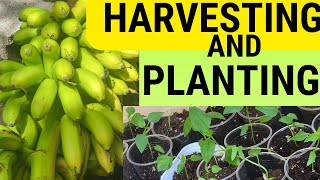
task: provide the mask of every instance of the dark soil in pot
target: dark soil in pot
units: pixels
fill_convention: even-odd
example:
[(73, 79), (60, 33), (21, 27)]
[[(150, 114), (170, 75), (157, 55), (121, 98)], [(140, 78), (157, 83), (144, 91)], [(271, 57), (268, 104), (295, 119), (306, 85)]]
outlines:
[(320, 106), (300, 106), (302, 107), (298, 107), (300, 112), (303, 119), (304, 120), (299, 120), (302, 122), (306, 124), (307, 124), (311, 125), (312, 121), (316, 115), (320, 113)]
[(201, 163), (200, 167), (199, 168), (199, 175), (204, 178), (208, 179), (212, 178), (219, 179), (227, 178), (229, 180), (235, 180), (236, 178), (235, 172), (237, 168), (236, 166), (231, 165), (226, 162), (223, 161), (219, 158), (217, 158), (217, 163), (214, 158), (209, 162), (209, 167), (212, 167), (212, 165), (216, 165), (218, 164), (220, 168), (223, 168), (217, 173), (213, 173), (211, 172), (211, 168), (209, 168), (209, 173), (206, 172), (204, 168), (205, 168), (205, 163)]
[(133, 165), (129, 163), (129, 162), (126, 157), (124, 157), (123, 168), (123, 180), (140, 180), (140, 179), (135, 170)]
[[(189, 178), (191, 180), (197, 179), (197, 175), (196, 172), (197, 168), (201, 161), (195, 161), (187, 160), (185, 164), (185, 167), (188, 173), (188, 178), (187, 177), (186, 172), (185, 174), (185, 169), (183, 169), (178, 175), (175, 171), (173, 178), (175, 180), (186, 180)], [(191, 157), (191, 155), (187, 156), (186, 155), (187, 159)]]

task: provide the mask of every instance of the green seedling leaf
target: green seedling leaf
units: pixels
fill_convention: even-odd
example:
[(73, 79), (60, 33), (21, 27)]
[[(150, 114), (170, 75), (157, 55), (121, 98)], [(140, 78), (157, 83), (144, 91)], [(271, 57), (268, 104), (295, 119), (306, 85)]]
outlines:
[(185, 155), (182, 155), (181, 160), (180, 158), (181, 162), (186, 162), (187, 159)]
[(243, 146), (238, 146), (238, 156), (241, 158), (245, 158), (245, 156), (243, 152)]
[(320, 135), (320, 127), (318, 127), (317, 131)]
[(217, 173), (223, 169), (217, 165), (213, 165), (211, 169), (212, 173)]
[(157, 169), (159, 172), (162, 171), (168, 170), (172, 165), (173, 157), (165, 155), (159, 155), (157, 159)]
[(158, 123), (156, 122), (160, 121), (161, 118), (164, 113), (162, 112), (151, 112), (148, 116), (147, 118), (149, 122)]
[(303, 141), (306, 142), (313, 142), (318, 140), (319, 138), (320, 140), (320, 134), (317, 132), (307, 135), (309, 136)]
[(295, 120), (297, 120), (299, 118), (295, 115), (297, 114), (291, 113), (287, 113), (289, 114), (285, 115)]
[(201, 177), (197, 179), (200, 180), (207, 180)]
[(215, 142), (212, 140), (208, 138), (209, 139), (201, 139), (199, 142), (200, 149), (201, 151), (201, 155), (204, 161), (208, 163), (212, 157), (214, 153), (215, 149)]
[(256, 109), (257, 110), (263, 113), (264, 115), (269, 116), (272, 118), (276, 116), (277, 115), (279, 111), (277, 106), (257, 106)]
[(294, 134), (296, 135), (290, 138), (289, 137), (289, 141), (293, 140), (294, 141), (302, 141), (308, 137), (309, 133), (307, 133), (303, 131), (300, 131), (296, 134)]
[(293, 124), (293, 126), (301, 128), (305, 126), (304, 125), (298, 122), (293, 122), (292, 126)]
[(185, 120), (183, 128), (184, 137), (186, 137), (188, 135), (192, 128), (191, 120), (189, 118), (189, 117)]
[(259, 149), (250, 149), (248, 152), (249, 155), (252, 156), (258, 156), (260, 154), (261, 150)]
[(165, 152), (163, 148), (159, 145), (156, 145), (154, 148), (155, 150), (159, 152), (164, 154)]
[(286, 116), (282, 116), (279, 120), (279, 122), (285, 123), (285, 124), (289, 125), (293, 123), (293, 118)]
[(218, 112), (208, 112), (207, 115), (214, 119), (226, 120), (225, 119), (225, 117), (223, 116), (224, 115)]
[(236, 147), (237, 150), (238, 148), (236, 146), (227, 146), (226, 148), (225, 155), (225, 161), (232, 165), (237, 166), (239, 165), (241, 161), (240, 160), (238, 157), (235, 157), (232, 161), (232, 154), (234, 147)]
[(190, 158), (191, 161), (199, 161), (203, 159), (202, 156), (195, 154), (193, 154)]
[(244, 124), (246, 125), (243, 125), (241, 129), (240, 136), (242, 136), (246, 134), (248, 130), (249, 125), (248, 124)]
[(144, 119), (144, 116), (139, 113), (137, 113), (133, 115), (131, 121), (131, 123), (138, 127), (143, 128), (146, 126)]
[(314, 150), (310, 152), (309, 157), (307, 162), (307, 166), (309, 166), (315, 162), (316, 158), (316, 153)]
[(126, 111), (128, 115), (128, 117), (130, 117), (135, 113), (135, 109), (132, 107), (128, 107), (127, 106)]
[(274, 117), (268, 116), (264, 116), (260, 118), (259, 121), (259, 122), (264, 123), (268, 122)]
[(138, 150), (141, 152), (139, 153), (143, 153), (143, 152), (145, 149), (148, 143), (148, 137), (144, 134), (138, 134), (135, 139), (135, 140)]
[(245, 107), (241, 106), (226, 106), (224, 109), (223, 115), (224, 114), (229, 114), (237, 112), (239, 112)]
[(231, 150), (232, 150), (231, 155), (231, 159), (232, 161), (235, 160), (236, 157), (238, 152), (238, 147), (237, 146), (233, 146)]
[(189, 118), (191, 122), (192, 126), (192, 129), (199, 132), (204, 132), (208, 131), (209, 128), (211, 123), (211, 119), (205, 112), (200, 109), (196, 107), (190, 107), (189, 110)]
[(183, 163), (179, 163), (181, 164), (178, 164), (177, 170), (177, 174), (180, 174), (184, 168), (185, 164)]

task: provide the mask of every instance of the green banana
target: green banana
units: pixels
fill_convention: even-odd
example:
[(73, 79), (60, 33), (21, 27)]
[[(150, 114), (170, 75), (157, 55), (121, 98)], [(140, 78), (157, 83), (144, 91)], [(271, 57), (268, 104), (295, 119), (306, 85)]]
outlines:
[(3, 119), (3, 120), (8, 126), (13, 127), (20, 118), (22, 110), (24, 105), (27, 101), (26, 95), (22, 92), (17, 92), (16, 94), (9, 98), (3, 109), (3, 115), (2, 113)]
[(90, 136), (88, 131), (84, 128), (82, 128), (81, 131), (83, 139), (83, 145), (84, 149), (83, 156), (83, 162), (82, 167), (81, 174), (79, 178), (81, 180), (83, 180), (85, 173), (86, 173), (89, 159), (90, 151), (91, 144), (90, 143)]
[(63, 40), (62, 41), (60, 45), (61, 45), (61, 57), (70, 61), (74, 61), (77, 58), (78, 54), (78, 41), (75, 39), (71, 37), (68, 37)]
[(124, 69), (125, 67), (125, 66), (122, 59), (120, 55), (114, 52), (103, 52), (99, 53), (96, 53), (95, 56), (103, 65), (105, 67), (109, 69)]
[(39, 86), (37, 90), (31, 103), (31, 111), (32, 117), (36, 119), (37, 120), (39, 120), (45, 117), (51, 109), (53, 105), (57, 92), (58, 87), (57, 86), (57, 82), (56, 84), (55, 80), (48, 78), (49, 79), (45, 79)]
[(81, 119), (80, 123), (89, 130), (105, 150), (109, 150), (111, 148), (114, 138), (114, 132), (110, 124), (105, 119), (104, 115), (96, 111), (94, 111), (90, 109), (85, 109), (83, 119)]
[(50, 77), (53, 77), (52, 71), (54, 63), (60, 58), (60, 47), (58, 43), (55, 40), (51, 39), (47, 39), (43, 41), (42, 49), (43, 53), (43, 60), (44, 70), (46, 74)]
[(116, 162), (119, 166), (123, 166), (123, 142), (121, 138), (116, 134), (115, 133), (115, 138), (112, 148), (115, 154), (115, 158)]
[(41, 35), (46, 39), (47, 38), (55, 40), (59, 40), (58, 39), (60, 35), (61, 30), (60, 25), (56, 22), (50, 22), (44, 26), (41, 31)]
[(20, 21), (27, 21), (28, 16), (33, 12), (38, 11), (46, 11), (46, 10), (41, 8), (35, 7), (27, 7), (25, 8), (20, 10), (19, 12), (19, 16), (18, 16)]
[(43, 41), (46, 39), (44, 38), (40, 35), (38, 35), (34, 37), (30, 42), (30, 44), (35, 46), (40, 54), (42, 54), (42, 47)]
[(94, 73), (99, 77), (103, 79), (106, 75), (106, 71), (104, 67), (86, 48), (80, 48), (78, 57), (77, 58), (73, 63), (75, 67), (80, 68), (86, 69)]
[(58, 173), (56, 173), (55, 176), (55, 180), (64, 180), (60, 174)]
[(5, 102), (6, 101), (12, 96), (16, 93), (16, 90), (8, 91), (4, 92), (6, 91), (1, 91), (0, 89), (0, 102)]
[(19, 180), (23, 179), (23, 177), (25, 170), (27, 167), (26, 165), (20, 162), (19, 162), (15, 164), (13, 170), (13, 179), (15, 179)]
[(52, 21), (51, 17), (51, 13), (49, 11), (45, 10), (39, 10), (41, 11), (37, 11), (31, 12), (27, 18), (28, 27), (34, 28), (39, 27), (41, 27), (48, 23)]
[(16, 151), (22, 148), (23, 141), (22, 140), (19, 135), (14, 132), (14, 131), (7, 127), (3, 125), (0, 125), (0, 140), (1, 144), (0, 145), (0, 149), (8, 150), (12, 151)]
[(10, 71), (12, 72), (8, 72), (4, 74), (0, 75), (0, 89), (3, 91), (10, 91), (14, 88), (11, 87), (11, 80), (12, 76), (14, 73), (14, 71)]
[(20, 26), (20, 29), (23, 29), (28, 27), (26, 22), (22, 22)]
[(71, 17), (75, 18), (76, 19), (81, 23), (83, 22), (86, 17), (86, 0), (78, 0), (75, 4), (73, 8), (71, 10)]
[(28, 66), (36, 65), (38, 64), (42, 64), (42, 59), (41, 54), (40, 54), (35, 46), (31, 44), (26, 44), (22, 46), (20, 50), (20, 54), (22, 58), (23, 63), (27, 65)]
[(74, 82), (83, 90), (90, 96), (100, 102), (101, 101), (105, 98), (105, 86), (102, 80), (95, 74), (88, 70), (81, 68), (76, 68), (75, 71), (73, 78), (72, 77), (71, 81)]
[(128, 86), (125, 82), (125, 81), (122, 80), (110, 74), (109, 75), (106, 79), (106, 83), (112, 90), (114, 92), (118, 95), (126, 95), (131, 92), (130, 91), (130, 90)]
[(90, 44), (87, 39), (86, 33), (86, 29), (84, 29), (81, 34), (78, 38), (79, 44), (81, 47), (90, 48), (92, 49), (93, 48)]
[(26, 123), (23, 133), (21, 134), (21, 138), (24, 139), (24, 146), (30, 149), (35, 149), (37, 144), (40, 133), (40, 131), (38, 127), (37, 122), (33, 119), (32, 118), (29, 114), (25, 113), (23, 113), (21, 117), (23, 119), (25, 119)]
[(77, 121), (81, 119), (84, 107), (81, 97), (76, 87), (73, 86), (65, 82), (61, 81), (59, 83), (58, 91), (59, 97), (61, 101), (65, 114), (67, 114), (72, 120)]
[(82, 29), (86, 29), (86, 23), (85, 21), (82, 25)]
[(1, 168), (0, 179), (3, 180), (13, 180), (13, 174), (12, 170), (13, 166), (16, 162), (18, 158), (15, 152), (9, 151), (4, 151), (0, 152), (0, 170)]
[(139, 57), (139, 51), (133, 50), (120, 50), (119, 52), (120, 54), (123, 59), (134, 59)]
[(114, 70), (111, 72), (120, 78), (124, 81), (129, 82), (133, 82), (138, 81), (139, 77), (139, 75), (137, 69), (128, 62), (124, 60), (123, 61), (125, 65), (125, 68), (120, 70)]
[(118, 111), (122, 112), (122, 105), (119, 98), (118, 97), (110, 88), (106, 86), (106, 92), (105, 99), (105, 103), (109, 106), (114, 110), (118, 110)]
[(21, 68), (26, 67), (24, 65), (14, 61), (10, 60), (1, 60), (0, 63), (0, 75), (1, 75), (8, 72), (15, 71)]
[(30, 172), (31, 174), (30, 169), (31, 168), (26, 168), (23, 176), (23, 180), (30, 180), (30, 174), (31, 176)]
[(123, 132), (123, 116), (122, 112), (117, 110), (113, 110), (108, 106), (103, 105), (98, 103), (90, 103), (92, 104), (88, 104), (85, 106), (89, 109), (99, 112), (104, 115), (104, 117), (109, 123), (112, 127), (114, 131), (115, 131), (119, 134), (122, 134)]
[(74, 73), (74, 68), (70, 61), (64, 59), (60, 59), (56, 61), (53, 67), (53, 77), (59, 80), (64, 81), (68, 81), (73, 77)]
[(62, 175), (62, 177), (66, 180), (77, 180), (77, 178), (73, 173), (72, 171), (67, 164), (64, 158), (60, 156), (57, 156), (56, 163), (56, 170), (58, 173)]
[(61, 139), (63, 154), (66, 161), (68, 165), (73, 172), (75, 176), (79, 176), (81, 174), (83, 159), (83, 153), (84, 149), (83, 144), (83, 138), (81, 134), (80, 124), (77, 123), (72, 120), (66, 115), (64, 115), (61, 120), (60, 124), (61, 134)]
[(82, 31), (82, 27), (79, 21), (75, 19), (68, 19), (64, 21), (63, 22), (61, 26), (62, 30), (65, 34), (66, 34), (71, 37), (76, 37), (80, 35)]
[(33, 38), (39, 34), (40, 33), (40, 29), (38, 28), (33, 28), (28, 27), (21, 29), (15, 32), (13, 36), (13, 41), (17, 43), (19, 45), (21, 45), (29, 43), (32, 39)]
[(94, 151), (96, 155), (96, 157), (100, 164), (103, 168), (108, 174), (112, 174), (114, 170), (115, 164), (115, 154), (113, 150), (113, 149), (106, 151), (98, 142), (96, 138), (92, 135), (91, 136), (91, 141)]
[(62, 1), (57, 1), (53, 4), (52, 9), (52, 13), (54, 17), (58, 20), (62, 19), (68, 16), (70, 11), (70, 7), (69, 6), (66, 2)]
[(11, 86), (15, 88), (18, 88), (27, 89), (35, 85), (37, 85), (41, 83), (46, 77), (46, 74), (44, 73), (42, 65), (36, 65), (34, 66), (28, 66), (15, 71), (11, 78)]

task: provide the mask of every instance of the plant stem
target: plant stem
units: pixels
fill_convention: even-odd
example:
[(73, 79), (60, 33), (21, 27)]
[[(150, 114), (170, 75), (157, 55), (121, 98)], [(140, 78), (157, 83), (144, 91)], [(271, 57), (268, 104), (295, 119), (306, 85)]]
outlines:
[(250, 118), (248, 106), (244, 107), (246, 108), (246, 112), (248, 119), (250, 127), (251, 133), (252, 138), (251, 136), (252, 139), (254, 144), (256, 144), (254, 137), (253, 128), (253, 126)]
[(188, 171), (187, 173), (186, 165), (184, 168), (187, 179), (188, 180), (189, 180)]
[(152, 148), (149, 142), (148, 141), (148, 146), (151, 154), (152, 160), (154, 158)]
[[(293, 138), (295, 136), (293, 131), (291, 129), (289, 125), (288, 124), (288, 128)], [(296, 146), (298, 146), (296, 141), (294, 140), (293, 140)]]
[(246, 158), (243, 158), (243, 160), (247, 161), (252, 164), (256, 166), (261, 168), (262, 170), (263, 168), (263, 172), (264, 170), (266, 175), (269, 179), (268, 171), (265, 167), (260, 164), (254, 162)]

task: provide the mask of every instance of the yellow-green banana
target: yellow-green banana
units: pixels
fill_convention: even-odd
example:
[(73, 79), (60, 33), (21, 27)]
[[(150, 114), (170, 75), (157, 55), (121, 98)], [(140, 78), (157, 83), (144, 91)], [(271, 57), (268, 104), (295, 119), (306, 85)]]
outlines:
[(17, 43), (18, 45), (22, 45), (28, 43), (36, 36), (40, 33), (40, 29), (38, 28), (33, 28), (28, 27), (21, 29), (15, 32), (13, 36), (13, 41)]
[(104, 115), (105, 118), (109, 123), (112, 127), (114, 131), (115, 131), (119, 134), (122, 134), (123, 132), (123, 116), (122, 112), (117, 110), (113, 110), (108, 106), (97, 103), (90, 103), (92, 104), (87, 104), (86, 108), (99, 112)]
[(61, 45), (61, 57), (70, 61), (74, 61), (77, 58), (78, 54), (78, 41), (75, 39), (71, 37), (68, 37), (63, 40), (62, 41), (60, 45)]
[(22, 22), (20, 26), (20, 29), (23, 29), (28, 27), (27, 24), (27, 22)]
[(56, 163), (56, 171), (60, 174), (61, 174), (64, 179), (67, 180), (77, 180), (77, 178), (67, 164), (65, 160), (62, 156), (57, 156)]
[(80, 35), (82, 31), (82, 29), (81, 25), (79, 21), (75, 19), (68, 19), (64, 21), (63, 22), (61, 26), (62, 30), (62, 31), (66, 34), (71, 37), (76, 37)]
[(78, 38), (79, 44), (81, 47), (89, 48), (93, 48), (90, 44), (87, 39), (86, 30), (87, 29), (84, 29), (81, 34)]
[(12, 72), (8, 72), (4, 74), (0, 75), (0, 90), (5, 91), (10, 91), (14, 88), (11, 87), (11, 80), (12, 76), (14, 73), (14, 71), (10, 71)]
[(113, 70), (112, 73), (119, 77), (123, 80), (127, 82), (133, 82), (138, 81), (139, 77), (139, 75), (137, 69), (128, 62), (124, 60), (123, 61), (125, 65), (125, 68), (120, 70)]
[(35, 46), (31, 44), (26, 44), (22, 46), (20, 50), (20, 54), (22, 58), (23, 63), (27, 65), (28, 66), (36, 65), (38, 64), (42, 64), (42, 59), (41, 54), (40, 54)]
[(80, 124), (75, 122), (72, 120), (66, 115), (64, 115), (61, 120), (60, 124), (61, 134), (61, 139), (63, 154), (66, 161), (68, 165), (73, 172), (75, 176), (79, 176), (81, 173), (83, 161), (83, 153), (84, 149), (83, 144), (83, 138), (81, 134)]
[(56, 61), (53, 67), (53, 77), (59, 80), (64, 81), (68, 81), (73, 77), (74, 73), (74, 68), (70, 61), (69, 61), (65, 59), (60, 59)]
[(28, 16), (33, 12), (41, 10), (39, 11), (46, 11), (46, 10), (41, 8), (35, 7), (27, 7), (22, 9), (19, 11), (19, 20), (22, 21), (27, 21)]
[(5, 102), (6, 101), (12, 96), (16, 93), (16, 90), (8, 91), (1, 91), (0, 89), (0, 102)]
[(52, 13), (54, 17), (58, 20), (62, 19), (68, 16), (69, 12), (70, 12), (70, 8), (68, 4), (66, 2), (62, 1), (57, 1), (53, 4), (52, 9)]
[(27, 167), (25, 170), (23, 177), (23, 180), (30, 180), (30, 174), (31, 176), (30, 168)]
[(37, 144), (40, 133), (40, 129), (38, 127), (37, 123), (29, 114), (25, 113), (23, 113), (21, 117), (23, 119), (25, 119), (26, 123), (23, 133), (21, 134), (21, 138), (24, 139), (24, 147), (26, 147), (33, 150), (35, 149)]
[(24, 105), (27, 101), (26, 95), (22, 92), (17, 92), (16, 94), (9, 98), (7, 102), (4, 107), (2, 117), (3, 115), (3, 120), (8, 126), (13, 127), (20, 118), (23, 108)]
[(65, 114), (67, 114), (72, 120), (77, 121), (81, 119), (83, 112), (84, 106), (80, 95), (76, 87), (74, 87), (74, 86), (60, 80), (58, 90), (59, 97), (61, 101)]
[(112, 174), (114, 170), (115, 164), (115, 155), (113, 149), (106, 151), (98, 142), (96, 138), (92, 135), (91, 136), (91, 141), (96, 157), (100, 164), (103, 168), (108, 174)]
[(127, 59), (134, 59), (139, 57), (139, 51), (133, 50), (121, 50), (119, 51), (122, 58)]
[(105, 103), (113, 109), (117, 110), (121, 112), (122, 112), (122, 105), (119, 98), (118, 97), (110, 88), (106, 86), (106, 92), (105, 99)]
[(111, 148), (114, 138), (114, 132), (110, 124), (103, 118), (105, 118), (104, 115), (96, 111), (89, 109), (85, 109), (83, 119), (80, 120), (81, 124), (87, 128), (93, 135), (105, 150), (109, 150)]
[(43, 64), (45, 73), (50, 77), (53, 77), (52, 73), (52, 69), (54, 64), (60, 57), (60, 47), (58, 43), (55, 40), (51, 39), (47, 39), (43, 41), (42, 49), (43, 53)]
[(13, 177), (13, 171), (12, 173), (14, 162), (15, 164), (18, 158), (15, 152), (9, 151), (1, 151), (0, 154), (0, 168), (1, 170), (0, 175), (0, 179), (3, 180), (14, 180)]
[(75, 71), (73, 78), (72, 77), (71, 81), (74, 82), (83, 90), (90, 96), (100, 102), (101, 101), (105, 98), (105, 86), (102, 80), (95, 74), (88, 70), (81, 68), (76, 68)]
[(105, 67), (109, 69), (124, 69), (125, 67), (125, 66), (121, 57), (118, 53), (114, 52), (113, 52), (103, 51), (105, 52), (97, 53), (96, 52), (95, 56), (103, 65)]
[(24, 65), (14, 61), (10, 60), (1, 60), (0, 63), (0, 75), (1, 75), (8, 72), (15, 71), (21, 68), (26, 67)]
[(27, 167), (26, 165), (21, 162), (17, 162), (14, 166), (13, 171), (13, 179), (16, 180), (16, 179), (18, 180), (22, 180), (23, 178), (24, 172)]
[(34, 45), (37, 49), (40, 54), (42, 54), (42, 47), (43, 41), (46, 39), (44, 38), (40, 35), (38, 35), (34, 37), (30, 42), (30, 44)]
[(130, 90), (128, 86), (125, 81), (122, 80), (118, 78), (113, 75), (109, 74), (109, 75), (106, 79), (106, 83), (112, 90), (114, 92), (118, 95), (126, 95), (131, 92), (130, 91)]
[(84, 148), (83, 157), (83, 162), (82, 167), (81, 174), (79, 178), (81, 180), (83, 180), (85, 173), (86, 173), (89, 159), (91, 143), (90, 142), (90, 136), (88, 131), (86, 130), (88, 129), (82, 128), (81, 131), (83, 139), (83, 150)]
[(75, 5), (71, 10), (71, 16), (76, 19), (81, 23), (83, 22), (86, 17), (86, 0), (78, 0)]
[(35, 85), (37, 85), (41, 83), (46, 77), (46, 75), (44, 71), (43, 70), (42, 64), (40, 65), (30, 66), (24, 67), (15, 71), (11, 78), (11, 86), (15, 88), (27, 89)]
[(41, 35), (45, 38), (47, 39), (47, 38), (55, 40), (59, 40), (58, 39), (60, 35), (61, 30), (60, 25), (56, 22), (50, 22), (44, 26), (41, 31)]
[(82, 29), (86, 29), (86, 23), (85, 21), (82, 25)]
[(41, 10), (39, 11), (35, 11), (30, 13), (27, 18), (28, 27), (34, 28), (39, 27), (41, 27), (53, 20), (51, 18), (51, 13), (49, 11), (45, 10)]
[(22, 148), (23, 141), (22, 140), (19, 135), (14, 132), (14, 131), (7, 127), (3, 125), (0, 125), (0, 140), (1, 144), (0, 145), (0, 149), (8, 150), (12, 151), (16, 151)]
[(112, 148), (115, 154), (115, 158), (116, 162), (119, 166), (123, 166), (123, 142), (121, 138), (116, 134), (115, 133), (115, 138)]

